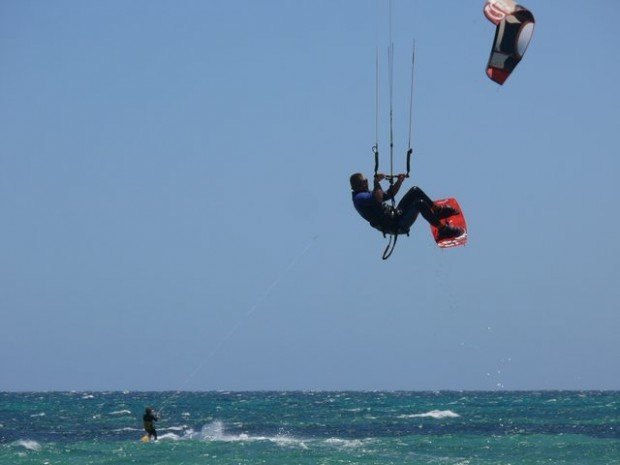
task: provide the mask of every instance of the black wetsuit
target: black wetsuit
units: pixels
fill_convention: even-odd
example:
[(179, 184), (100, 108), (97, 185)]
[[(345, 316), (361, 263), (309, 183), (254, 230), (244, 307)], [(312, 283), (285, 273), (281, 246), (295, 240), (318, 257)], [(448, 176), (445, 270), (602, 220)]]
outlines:
[[(414, 186), (405, 194), (398, 204), (395, 213), (390, 207), (383, 203), (377, 201), (374, 197), (373, 193), (368, 190), (353, 192), (353, 202), (355, 207), (359, 214), (371, 224), (375, 228), (386, 233), (407, 233), (417, 218), (420, 213), (431, 224), (435, 226), (440, 226), (440, 220), (432, 209), (434, 202), (419, 188)], [(388, 200), (392, 197), (385, 195), (383, 200)]]
[(149, 437), (154, 437), (155, 440), (157, 440), (157, 432), (155, 429), (154, 424), (159, 418), (152, 413), (147, 411), (143, 416), (144, 429), (148, 433)]

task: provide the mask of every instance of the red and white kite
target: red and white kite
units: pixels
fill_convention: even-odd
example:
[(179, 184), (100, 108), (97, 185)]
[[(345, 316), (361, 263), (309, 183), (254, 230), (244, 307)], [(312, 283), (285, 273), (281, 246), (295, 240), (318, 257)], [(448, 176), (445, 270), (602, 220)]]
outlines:
[(535, 22), (533, 14), (523, 6), (519, 5), (513, 0), (485, 0), (484, 13), (488, 20), (496, 25), (495, 37), (486, 71), (489, 78), (502, 85), (521, 60), (532, 38)]

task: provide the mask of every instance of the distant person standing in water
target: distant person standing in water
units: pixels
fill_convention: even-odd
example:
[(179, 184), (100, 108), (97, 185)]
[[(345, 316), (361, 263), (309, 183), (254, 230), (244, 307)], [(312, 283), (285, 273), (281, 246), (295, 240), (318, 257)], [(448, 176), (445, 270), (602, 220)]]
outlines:
[(158, 418), (151, 407), (147, 407), (143, 416), (143, 420), (144, 428), (148, 435), (149, 440), (152, 439), (157, 440), (157, 432), (154, 426), (154, 422), (158, 421)]

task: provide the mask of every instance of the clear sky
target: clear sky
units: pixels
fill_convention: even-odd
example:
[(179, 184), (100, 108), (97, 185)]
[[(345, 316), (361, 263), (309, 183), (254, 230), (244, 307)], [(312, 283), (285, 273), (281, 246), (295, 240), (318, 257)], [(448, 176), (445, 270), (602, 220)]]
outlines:
[(276, 1), (237, 0), (181, 1), (3, 0), (0, 9), (0, 390), (321, 389), (620, 389), (620, 227), (617, 183), (620, 167), (617, 139), (620, 126), (619, 58), (617, 32), (620, 4), (615, 0), (523, 0), (538, 20), (534, 38), (523, 61), (502, 88), (484, 75), (495, 27), (482, 16), (482, 0), (393, 0), (395, 154), (402, 170), (407, 141), (411, 41), (416, 40), (413, 176), (403, 188), (418, 184), (434, 198), (457, 197), (468, 219), (469, 245), (453, 250), (438, 250), (422, 218), (386, 263), (380, 259), (386, 241), (357, 216), (351, 205), (348, 177), (355, 170), (372, 174), (375, 133), (375, 49), (381, 51), (380, 142), (383, 170), (387, 170), (387, 87), (388, 3), (374, 0)]

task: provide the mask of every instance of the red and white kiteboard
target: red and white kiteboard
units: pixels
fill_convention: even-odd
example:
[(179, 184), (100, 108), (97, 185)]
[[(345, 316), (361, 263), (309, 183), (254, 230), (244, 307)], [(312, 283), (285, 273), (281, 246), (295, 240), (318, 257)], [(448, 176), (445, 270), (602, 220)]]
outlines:
[(460, 212), (460, 213), (441, 220), (441, 224), (448, 224), (454, 227), (462, 228), (464, 232), (460, 236), (446, 239), (438, 239), (438, 229), (431, 224), (431, 231), (438, 246), (442, 248), (450, 248), (465, 245), (467, 241), (467, 227), (465, 218), (459, 205), (455, 198), (448, 198), (434, 201), (435, 204), (441, 206), (449, 206)]

